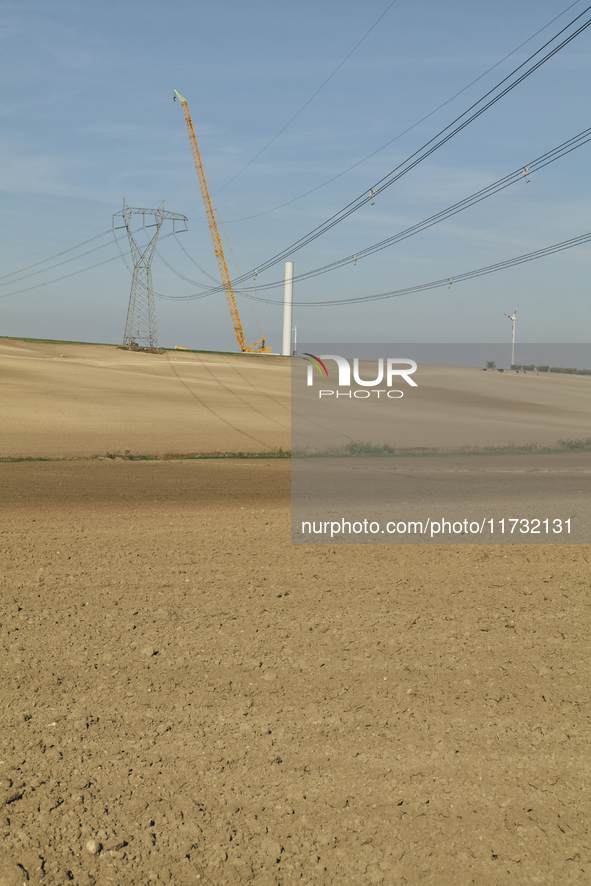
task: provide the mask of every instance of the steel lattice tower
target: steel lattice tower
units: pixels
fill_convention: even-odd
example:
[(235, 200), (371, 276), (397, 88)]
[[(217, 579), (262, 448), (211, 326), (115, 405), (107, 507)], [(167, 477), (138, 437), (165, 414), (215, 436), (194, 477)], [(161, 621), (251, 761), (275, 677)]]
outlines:
[[(128, 235), (134, 266), (123, 344), (128, 346), (135, 345), (157, 349), (158, 343), (151, 265), (162, 225), (165, 220), (172, 220), (174, 229), (176, 220), (184, 223), (182, 230), (188, 230), (188, 221), (185, 216), (164, 210), (164, 200), (158, 209), (153, 209), (129, 207), (124, 198), (122, 211), (113, 215), (113, 231), (125, 226)], [(156, 228), (146, 245), (140, 246), (136, 240), (132, 228), (132, 219), (134, 215), (142, 215), (142, 229)], [(114, 220), (122, 216), (125, 225), (117, 226)], [(154, 217), (154, 223), (146, 226), (146, 216)]]

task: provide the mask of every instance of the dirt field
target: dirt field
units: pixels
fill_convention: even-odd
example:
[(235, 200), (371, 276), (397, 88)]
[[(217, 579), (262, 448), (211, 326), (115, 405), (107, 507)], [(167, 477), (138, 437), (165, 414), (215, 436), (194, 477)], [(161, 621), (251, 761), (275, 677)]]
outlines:
[[(289, 460), (140, 461), (102, 460), (1, 463), (1, 561), (0, 886), (195, 884), (435, 884), (439, 885), (588, 883), (591, 879), (589, 690), (590, 546), (322, 546), (289, 544)], [(56, 416), (35, 392), (50, 364), (39, 359), (41, 369), (13, 375), (6, 401), (14, 411), (20, 385), (23, 411), (34, 398), (38, 421), (53, 429), (48, 445), (64, 456), (80, 443), (67, 410)], [(257, 403), (266, 416), (253, 431), (252, 414), (226, 413), (206, 431), (225, 443), (222, 421), (267, 444), (285, 415), (282, 391), (261, 386)], [(162, 431), (162, 414), (155, 407), (136, 439)], [(22, 425), (5, 432), (0, 454), (28, 437)], [(90, 395), (70, 384), (78, 415)], [(209, 405), (220, 412), (229, 407), (212, 388)], [(127, 425), (118, 430), (123, 452)]]
[[(291, 485), (292, 539), (293, 543), (372, 544), (488, 543), (523, 544), (589, 544), (591, 537), (591, 452), (569, 452), (548, 454), (480, 455), (456, 455), (427, 457), (293, 458), (291, 462)], [(367, 524), (373, 521), (373, 532), (362, 531), (363, 521)], [(357, 521), (358, 534), (351, 530), (351, 521)]]
[(220, 355), (168, 351), (158, 355), (126, 351), (110, 346), (28, 342), (0, 339), (0, 364), (2, 423), (0, 430), (0, 456), (54, 457), (138, 454), (157, 455), (202, 452), (256, 452), (290, 448), (290, 385), (289, 362), (273, 356)]

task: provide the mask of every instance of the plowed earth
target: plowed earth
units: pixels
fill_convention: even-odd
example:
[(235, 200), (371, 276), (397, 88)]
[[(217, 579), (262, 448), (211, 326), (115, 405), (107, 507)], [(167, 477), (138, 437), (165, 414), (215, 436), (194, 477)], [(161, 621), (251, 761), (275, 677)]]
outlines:
[(134, 462), (109, 460), (1, 464), (2, 512), (0, 803), (0, 886), (90, 884), (313, 884), (585, 884), (591, 882), (589, 692), (590, 567), (588, 546), (339, 546), (289, 545), (289, 461)]

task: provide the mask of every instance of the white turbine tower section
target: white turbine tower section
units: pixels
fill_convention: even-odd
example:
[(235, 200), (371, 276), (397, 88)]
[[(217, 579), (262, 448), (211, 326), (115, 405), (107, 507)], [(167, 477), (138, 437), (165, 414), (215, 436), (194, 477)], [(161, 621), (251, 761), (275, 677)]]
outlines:
[(293, 276), (294, 262), (285, 262), (284, 295), (283, 335), (282, 344), (282, 356), (292, 356), (292, 348), (291, 344), (292, 338), (292, 323), (293, 301)]
[(511, 366), (515, 365), (515, 337), (516, 317), (516, 313), (519, 303), (514, 311), (513, 315), (509, 315), (505, 314), (512, 322), (512, 351)]

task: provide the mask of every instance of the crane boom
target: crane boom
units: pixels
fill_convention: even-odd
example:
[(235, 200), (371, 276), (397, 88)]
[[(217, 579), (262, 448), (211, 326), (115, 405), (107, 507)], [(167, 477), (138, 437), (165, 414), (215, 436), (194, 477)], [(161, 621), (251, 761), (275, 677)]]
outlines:
[(210, 197), (205, 174), (191, 117), (186, 99), (175, 90), (175, 96), (180, 100), (183, 111), (189, 139), (206, 213), (209, 229), (220, 274), (237, 340), (242, 352), (248, 352), (271, 353), (271, 348), (265, 345), (264, 338), (251, 345), (247, 345), (232, 286), (216, 221)]

